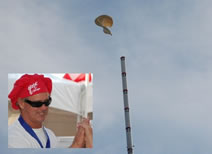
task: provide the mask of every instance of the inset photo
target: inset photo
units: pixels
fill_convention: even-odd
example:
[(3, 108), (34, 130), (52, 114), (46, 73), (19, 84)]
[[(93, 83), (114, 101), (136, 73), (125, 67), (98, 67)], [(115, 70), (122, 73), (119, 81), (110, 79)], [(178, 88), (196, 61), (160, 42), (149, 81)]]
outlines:
[(93, 128), (92, 124), (93, 118), (93, 73), (24, 73), (22, 74), (12, 73), (8, 75), (8, 148), (93, 148)]

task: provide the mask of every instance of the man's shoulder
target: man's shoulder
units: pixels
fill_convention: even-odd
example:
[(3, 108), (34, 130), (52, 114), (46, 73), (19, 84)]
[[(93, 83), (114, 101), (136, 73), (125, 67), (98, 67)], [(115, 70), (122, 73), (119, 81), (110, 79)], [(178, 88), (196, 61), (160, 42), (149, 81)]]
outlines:
[(25, 134), (25, 132), (23, 128), (21, 126), (18, 120), (15, 121), (15, 122), (8, 127), (8, 147), (11, 148), (27, 148), (29, 145), (29, 143), (27, 139), (27, 134)]
[(50, 129), (45, 127), (45, 131), (46, 130), (51, 142), (51, 147), (54, 148), (58, 146), (58, 140), (54, 132)]
[(56, 137), (55, 133), (50, 129), (45, 127), (46, 132), (47, 130), (48, 135), (50, 135)]
[(54, 132), (50, 129), (45, 127), (45, 129), (47, 132), (48, 136), (52, 139), (57, 140), (57, 138)]
[(8, 128), (8, 136), (16, 135), (20, 136), (24, 135), (19, 132), (24, 132), (23, 129), (20, 124), (18, 120), (15, 121), (15, 122), (11, 124)]

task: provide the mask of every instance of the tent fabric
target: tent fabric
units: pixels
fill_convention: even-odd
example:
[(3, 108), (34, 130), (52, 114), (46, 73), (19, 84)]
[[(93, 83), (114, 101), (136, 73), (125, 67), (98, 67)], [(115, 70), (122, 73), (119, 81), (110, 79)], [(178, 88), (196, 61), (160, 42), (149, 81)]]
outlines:
[[(72, 74), (66, 73), (63, 77), (64, 79), (71, 80), (75, 82), (81, 82), (86, 80), (86, 74), (85, 73), (77, 74)], [(91, 82), (92, 82), (92, 75), (90, 72), (88, 75), (88, 81)], [(75, 78), (71, 76), (77, 76)]]

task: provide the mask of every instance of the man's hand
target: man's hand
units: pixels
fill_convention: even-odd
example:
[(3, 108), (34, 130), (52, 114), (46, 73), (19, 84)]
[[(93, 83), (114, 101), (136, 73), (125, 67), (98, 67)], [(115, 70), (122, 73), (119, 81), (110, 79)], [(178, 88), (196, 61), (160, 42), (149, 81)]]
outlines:
[(92, 128), (90, 124), (90, 120), (88, 119), (83, 119), (82, 123), (79, 124), (79, 126), (83, 127), (85, 132), (85, 147), (88, 148), (92, 148), (93, 146), (93, 133)]
[(93, 146), (93, 132), (90, 124), (90, 120), (85, 118), (78, 124), (78, 129), (76, 135), (72, 144), (70, 147), (71, 148), (92, 148)]
[(85, 146), (85, 132), (83, 127), (78, 127), (78, 129), (73, 142), (71, 146), (69, 147), (72, 148), (84, 148)]

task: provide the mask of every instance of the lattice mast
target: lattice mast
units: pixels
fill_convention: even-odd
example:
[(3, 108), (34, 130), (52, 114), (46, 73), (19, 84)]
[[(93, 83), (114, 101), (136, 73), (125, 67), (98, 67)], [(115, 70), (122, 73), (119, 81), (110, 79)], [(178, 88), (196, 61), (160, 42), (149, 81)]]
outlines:
[(131, 132), (130, 117), (129, 110), (128, 95), (127, 82), (126, 75), (125, 58), (123, 55), (120, 59), (121, 59), (121, 64), (122, 80), (123, 94), (124, 106), (125, 118), (126, 134), (127, 144), (127, 148), (128, 154), (133, 154), (133, 148), (131, 136)]

